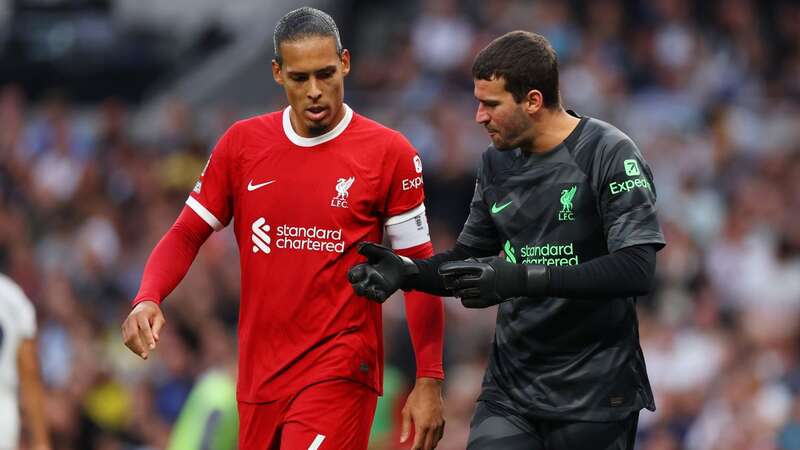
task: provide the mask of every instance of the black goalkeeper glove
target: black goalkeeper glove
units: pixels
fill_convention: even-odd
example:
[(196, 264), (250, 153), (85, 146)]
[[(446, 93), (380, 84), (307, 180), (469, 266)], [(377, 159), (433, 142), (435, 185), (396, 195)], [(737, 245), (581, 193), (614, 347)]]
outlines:
[(362, 243), (359, 248), (359, 253), (367, 257), (367, 263), (358, 264), (350, 269), (348, 273), (348, 278), (356, 293), (376, 302), (382, 303), (398, 289), (410, 289), (410, 279), (420, 271), (411, 259), (398, 255), (388, 248), (374, 243)]
[(498, 304), (515, 297), (523, 297), (544, 295), (548, 284), (549, 274), (547, 267), (538, 265), (511, 264), (498, 256), (445, 263), (439, 267), (439, 273), (442, 277), (446, 288), (453, 290), (454, 296), (460, 297), (463, 305), (468, 308), (483, 308)]

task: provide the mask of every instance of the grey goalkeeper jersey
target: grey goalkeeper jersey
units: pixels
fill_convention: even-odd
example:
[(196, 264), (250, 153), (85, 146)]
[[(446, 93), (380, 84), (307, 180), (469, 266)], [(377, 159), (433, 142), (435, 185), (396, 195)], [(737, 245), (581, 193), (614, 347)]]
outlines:
[[(580, 264), (629, 246), (652, 243), (661, 249), (665, 242), (656, 215), (656, 193), (651, 170), (630, 138), (610, 124), (583, 116), (576, 128), (563, 143), (544, 155), (525, 155), (518, 149), (501, 152), (490, 146), (483, 155), (469, 216), (458, 239), (464, 245), (493, 252), (503, 251), (507, 260), (516, 263), (555, 266)], [(498, 402), (527, 418), (602, 421), (621, 419), (642, 408), (655, 409), (639, 340), (634, 298), (565, 298), (543, 297), (514, 299), (500, 305), (490, 357), (480, 399)]]

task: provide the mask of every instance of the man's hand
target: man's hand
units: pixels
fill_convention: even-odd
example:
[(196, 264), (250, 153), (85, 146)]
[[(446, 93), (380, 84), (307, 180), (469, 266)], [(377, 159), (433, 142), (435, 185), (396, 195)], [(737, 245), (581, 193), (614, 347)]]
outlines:
[(122, 334), (125, 345), (133, 352), (145, 360), (148, 358), (149, 352), (155, 349), (159, 339), (159, 333), (166, 322), (162, 312), (158, 304), (152, 301), (144, 301), (136, 305), (122, 325)]
[(498, 256), (484, 258), (450, 262), (443, 264), (439, 267), (439, 273), (442, 277), (445, 287), (454, 291), (454, 296), (460, 297), (463, 305), (468, 308), (483, 308), (498, 304), (514, 297), (540, 295), (544, 293), (548, 280), (548, 272), (546, 266), (515, 264), (509, 263)]
[(411, 450), (433, 450), (444, 434), (445, 421), (443, 417), (443, 401), (441, 393), (442, 381), (434, 378), (418, 378), (414, 388), (408, 398), (402, 412), (401, 443), (406, 441), (410, 434), (412, 421), (414, 425), (415, 438)]
[(348, 273), (348, 278), (356, 293), (376, 302), (382, 303), (398, 289), (407, 288), (408, 278), (419, 271), (416, 265), (408, 258), (396, 254), (389, 248), (373, 243), (362, 243), (359, 248), (359, 253), (367, 257), (367, 263), (358, 264), (350, 269)]

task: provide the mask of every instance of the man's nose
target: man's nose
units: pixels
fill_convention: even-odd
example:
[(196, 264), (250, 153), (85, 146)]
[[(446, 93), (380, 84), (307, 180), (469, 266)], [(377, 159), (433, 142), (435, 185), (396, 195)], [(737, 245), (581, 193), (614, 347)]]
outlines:
[(318, 82), (315, 78), (311, 78), (307, 95), (311, 100), (316, 101), (320, 99), (322, 95), (322, 90), (321, 90)]
[(488, 123), (490, 120), (489, 114), (486, 111), (483, 105), (479, 103), (479, 105), (476, 112), (475, 119), (476, 122), (482, 124)]

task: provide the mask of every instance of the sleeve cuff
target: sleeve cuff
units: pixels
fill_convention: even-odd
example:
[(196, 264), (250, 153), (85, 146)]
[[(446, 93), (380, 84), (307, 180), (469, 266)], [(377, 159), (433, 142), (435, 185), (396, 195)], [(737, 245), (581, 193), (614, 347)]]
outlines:
[(155, 298), (156, 297), (146, 296), (147, 297), (135, 298), (131, 304), (131, 309), (135, 308), (138, 304), (147, 301), (151, 301), (159, 305), (161, 304), (161, 301)]
[(418, 370), (416, 374), (416, 378), (433, 378), (435, 379), (444, 380), (444, 374), (443, 370), (439, 369), (437, 370)]

